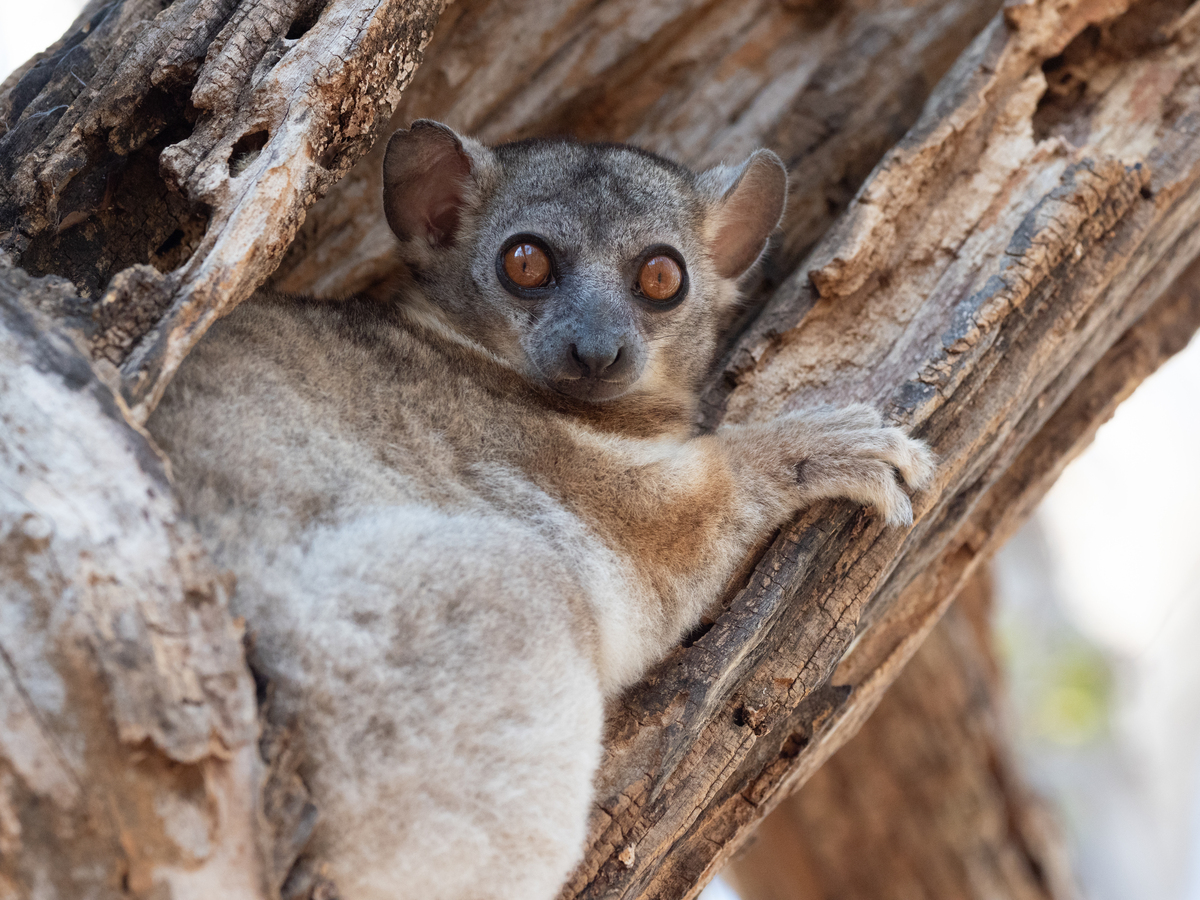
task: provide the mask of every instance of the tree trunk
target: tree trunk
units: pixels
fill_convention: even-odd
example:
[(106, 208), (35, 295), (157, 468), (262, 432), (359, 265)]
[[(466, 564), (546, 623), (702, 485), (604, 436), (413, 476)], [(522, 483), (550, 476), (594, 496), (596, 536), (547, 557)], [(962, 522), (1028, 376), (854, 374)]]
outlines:
[(911, 897), (1032, 900), (1071, 900), (1075, 895), (1064, 846), (1042, 806), (1023, 783), (1009, 742), (1003, 688), (991, 645), (991, 587), (989, 570), (981, 565), (958, 593), (958, 598), (918, 650), (860, 731), (757, 828), (749, 849), (726, 872), (744, 900), (899, 900)]
[[(1077, 896), (1059, 835), (1040, 802), (1030, 794), (1013, 759), (1006, 721), (1008, 715), (990, 631), (991, 584), (988, 566), (977, 564), (971, 574), (959, 577), (953, 603), (855, 736), (756, 829), (752, 842), (726, 873), (744, 900), (880, 900), (916, 896), (955, 898), (1004, 897), (1056, 900)], [(1111, 349), (1068, 398), (1005, 475), (989, 509), (976, 518), (976, 547), (998, 549), (1030, 514), (1038, 498), (1135, 388), (1186, 343), (1200, 325), (1200, 262), (1193, 262), (1175, 285)]]
[(81, 352), (29, 312), (18, 299), (35, 289), (27, 274), (0, 267), (0, 581), (4, 588), (0, 638), (0, 896), (107, 897), (148, 895), (158, 885), (173, 897), (266, 898), (269, 874), (254, 852), (260, 839), (256, 803), (260, 777), (254, 692), (236, 628), (226, 606), (227, 587), (208, 565), (197, 541), (179, 515), (163, 462), (123, 417), (110, 391), (96, 380)]
[[(753, 293), (761, 307), (713, 378), (702, 424), (767, 418), (793, 405), (867, 400), (930, 441), (942, 459), (937, 484), (914, 498), (915, 528), (899, 535), (845, 504), (807, 511), (755, 560), (709, 625), (612, 707), (588, 854), (564, 897), (692, 897), (778, 802), (813, 773), (861, 724), (964, 581), (1046, 489), (1063, 461), (1144, 368), (1106, 369), (1118, 338), (1167, 351), (1162, 335), (1194, 330), (1197, 310), (1165, 290), (1197, 254), (1200, 13), (1181, 2), (1014, 1), (992, 18), (995, 2), (743, 3), (739, 2), (455, 3), (444, 12), (425, 64), (412, 74), (442, 6), (434, 1), (124, 0), (91, 6), (64, 40), (0, 89), (0, 245), (24, 272), (0, 269), (5, 301), (0, 481), (15, 500), (0, 513), (6, 723), (0, 755), (0, 887), (19, 897), (52, 875), (62, 896), (171, 895), (271, 896), (295, 859), (312, 820), (284, 733), (273, 728), (254, 751), (254, 702), (219, 579), (209, 573), (176, 509), (153, 449), (137, 429), (202, 331), (270, 275), (286, 290), (384, 290), (393, 274), (378, 196), (378, 161), (364, 154), (391, 116), (429, 115), (492, 140), (549, 130), (636, 141), (699, 165), (765, 142), (788, 159), (793, 190), (782, 237)], [(105, 391), (70, 343), (26, 309), (45, 312), (86, 346)], [(293, 873), (287, 893), (330, 893), (317, 869)]]

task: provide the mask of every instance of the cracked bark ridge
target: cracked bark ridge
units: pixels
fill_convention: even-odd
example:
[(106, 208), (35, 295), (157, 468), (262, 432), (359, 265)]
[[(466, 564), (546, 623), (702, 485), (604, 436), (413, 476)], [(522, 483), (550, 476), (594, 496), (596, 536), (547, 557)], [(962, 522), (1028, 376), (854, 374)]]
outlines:
[(92, 3), (63, 40), (7, 81), (0, 95), (0, 249), (7, 249), (31, 274), (60, 274), (76, 285), (82, 298), (66, 321), (90, 339), (93, 354), (119, 370), (120, 387), (136, 421), (144, 421), (179, 362), (212, 321), (246, 297), (270, 274), (301, 223), (306, 210), (363, 154), (386, 123), (431, 34), (443, 0), (182, 0), (116, 0)]
[(991, 586), (988, 568), (981, 565), (962, 587), (955, 602), (899, 676), (860, 731), (757, 828), (748, 850), (726, 870), (743, 900), (898, 900), (905, 897), (978, 898), (1005, 897), (1014, 900), (1071, 900), (1076, 896), (1064, 842), (1047, 810), (1024, 783), (1010, 743), (1006, 699), (991, 641)]
[[(984, 30), (939, 87), (909, 135), (885, 157), (841, 221), (772, 298), (708, 393), (708, 421), (756, 421), (811, 402), (872, 402), (929, 441), (941, 459), (937, 485), (913, 498), (916, 523), (909, 533), (886, 531), (866, 514), (835, 504), (811, 510), (783, 532), (708, 631), (667, 660), (612, 710), (588, 855), (563, 897), (693, 897), (766, 813), (853, 733), (944, 610), (952, 586), (988, 545), (956, 540), (1073, 389), (1200, 251), (1200, 150), (1191, 136), (1200, 121), (1198, 11), (1181, 2), (1095, 3), (1082, 2), (1011, 5)], [(1047, 77), (1075, 55), (1075, 41), (1100, 42), (1106, 62), (1082, 90), (1083, 99), (1043, 130)], [(829, 694), (829, 683), (847, 688), (845, 701)]]
[(0, 603), (0, 711), (0, 893), (5, 896), (120, 897), (165, 889), (173, 897), (265, 898), (265, 872), (258, 847), (257, 792), (261, 773), (253, 686), (226, 602), (227, 587), (210, 567), (189, 525), (181, 520), (162, 462), (145, 437), (127, 424), (119, 402), (95, 376), (83, 352), (30, 306), (72, 290), (62, 279), (37, 282), (19, 270), (0, 264)]

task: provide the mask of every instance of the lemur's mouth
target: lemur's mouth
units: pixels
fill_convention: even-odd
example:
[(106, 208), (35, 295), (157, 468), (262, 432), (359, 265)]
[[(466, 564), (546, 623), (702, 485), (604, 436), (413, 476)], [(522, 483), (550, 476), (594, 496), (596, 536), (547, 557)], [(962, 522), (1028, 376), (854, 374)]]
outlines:
[(596, 403), (607, 402), (618, 398), (628, 392), (636, 382), (637, 378), (616, 380), (588, 377), (560, 377), (555, 379), (545, 378), (545, 384), (556, 392), (575, 399)]

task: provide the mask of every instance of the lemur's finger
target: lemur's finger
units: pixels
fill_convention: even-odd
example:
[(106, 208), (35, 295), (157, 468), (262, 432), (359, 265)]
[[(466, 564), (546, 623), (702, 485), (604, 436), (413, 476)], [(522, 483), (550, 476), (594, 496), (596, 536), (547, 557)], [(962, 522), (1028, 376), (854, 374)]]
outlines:
[(894, 527), (910, 527), (913, 523), (913, 513), (910, 499), (902, 492), (898, 491), (896, 495), (886, 509), (879, 510), (884, 514), (886, 525)]
[(893, 463), (877, 457), (840, 456), (813, 461), (803, 469), (805, 479), (801, 486), (810, 501), (826, 498), (846, 498), (866, 506), (874, 507), (885, 519), (889, 525), (911, 524), (912, 516), (911, 503), (895, 477)]
[(853, 404), (846, 407), (821, 406), (789, 414), (790, 417), (827, 432), (872, 430), (882, 427), (882, 417), (877, 410), (867, 404)]
[(855, 404), (838, 410), (837, 422), (848, 430), (867, 430), (880, 428), (883, 423), (882, 415), (874, 407), (864, 404)]
[(890, 465), (881, 462), (878, 468), (864, 484), (870, 496), (869, 505), (873, 506), (884, 518), (888, 526), (909, 526), (914, 522), (910, 499), (901, 488), (892, 474)]
[(895, 466), (906, 484), (915, 489), (923, 488), (931, 481), (934, 470), (934, 456), (923, 441), (909, 437), (898, 428), (890, 428), (885, 430), (888, 436), (888, 449), (886, 457), (891, 464)]

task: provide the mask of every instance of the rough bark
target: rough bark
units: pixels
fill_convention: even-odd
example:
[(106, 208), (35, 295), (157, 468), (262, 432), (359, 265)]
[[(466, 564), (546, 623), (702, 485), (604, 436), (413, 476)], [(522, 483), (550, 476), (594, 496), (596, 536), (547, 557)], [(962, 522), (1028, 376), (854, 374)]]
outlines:
[(211, 567), (174, 501), (164, 464), (142, 435), (128, 425), (110, 391), (95, 379), (86, 359), (71, 342), (45, 326), (19, 302), (19, 294), (64, 287), (35, 283), (23, 272), (0, 268), (0, 544), (0, 582), (3, 586), (0, 643), (0, 896), (110, 897), (147, 895), (157, 885), (174, 897), (266, 898), (271, 874), (259, 852), (257, 794), (260, 786), (255, 695), (239, 638), (226, 607), (227, 588)]
[(1004, 691), (992, 645), (990, 572), (981, 565), (959, 591), (956, 599), (859, 732), (756, 829), (750, 848), (725, 872), (744, 900), (899, 900), (912, 897), (1031, 900), (1069, 900), (1076, 896), (1063, 842), (1045, 808), (1024, 783), (1009, 738)]
[(11, 251), (31, 274), (60, 274), (75, 284), (81, 297), (57, 311), (86, 333), (95, 356), (119, 370), (119, 385), (136, 421), (145, 420), (179, 362), (214, 319), (250, 295), (274, 269), (310, 207), (373, 144), (418, 62), (442, 6), (442, 0), (93, 0), (64, 38), (0, 87), (0, 250)]
[[(491, 139), (547, 129), (638, 140), (698, 164), (766, 141), (792, 162), (794, 194), (782, 242), (758, 294), (767, 304), (737, 344), (706, 397), (705, 424), (766, 418), (795, 403), (874, 401), (931, 442), (943, 460), (937, 485), (913, 499), (918, 522), (907, 535), (885, 530), (867, 514), (832, 504), (811, 510), (783, 531), (710, 623), (613, 708), (590, 848), (567, 896), (692, 897), (771, 808), (852, 734), (923, 639), (957, 587), (1017, 512), (1034, 501), (1065, 451), (1053, 440), (1058, 408), (1200, 249), (1200, 146), (1190, 137), (1200, 120), (1200, 14), (1177, 3), (1141, 0), (1127, 16), (1123, 0), (1013, 3), (987, 25), (918, 115), (925, 91), (992, 8), (983, 3), (742, 4), (530, 3), (452, 5), (400, 115), (430, 114)], [(25, 284), (18, 292), (81, 331), (136, 422), (145, 417), (174, 367), (214, 317), (245, 297), (278, 260), (308, 205), (361, 152), (392, 109), (437, 4), (332, 0), (313, 25), (300, 7), (179, 0), (164, 10), (127, 0), (79, 26), (46, 64), (0, 90), (0, 112), (11, 130), (0, 140), (0, 238), (28, 271), (66, 274), (80, 291)], [(312, 216), (277, 283), (324, 292), (386, 283), (389, 270), (366, 162)], [(274, 884), (302, 839), (307, 812), (300, 786), (278, 773), (261, 804), (283, 817), (277, 837), (255, 832), (257, 884)], [(881, 150), (915, 120), (832, 229), (798, 265)], [(72, 86), (72, 53), (92, 42), (86, 90)], [(119, 765), (138, 765), (113, 716), (98, 721), (116, 735)], [(27, 503), (30, 489), (17, 469), (2, 482)], [(232, 627), (215, 592), (205, 608), (228, 633)], [(165, 35), (188, 34), (175, 69)], [(116, 692), (114, 675), (94, 667), (89, 682)], [(267, 740), (273, 759), (290, 758), (285, 735)], [(45, 445), (33, 461), (52, 470), (57, 450)], [(113, 593), (101, 611), (144, 602)], [(4, 631), (0, 646), (23, 645), (23, 631)], [(162, 603), (190, 601), (167, 582)], [(1077, 420), (1089, 426), (1103, 412), (1086, 407)], [(39, 574), (51, 597), (66, 587)], [(146, 520), (173, 523), (173, 506)], [(238, 103), (209, 105), (207, 90)], [(138, 793), (107, 795), (136, 807)], [(221, 739), (244, 752), (239, 731)], [(41, 380), (63, 381), (54, 365)]]
[[(709, 631), (668, 660), (613, 711), (590, 855), (570, 887), (574, 896), (683, 896), (711, 877), (776, 801), (803, 781), (854, 731), (935, 622), (939, 585), (955, 581), (981, 551), (955, 534), (987, 512), (986, 499), (1069, 392), (1200, 250), (1196, 227), (1200, 151), (1191, 135), (1199, 111), (1193, 79), (1197, 62), (1196, 11), (1178, 5), (1093, 3), (1012, 5), (981, 34), (936, 92), (919, 124), (881, 164), (844, 217), (766, 308), (710, 394), (711, 420), (751, 421), (804, 402), (866, 400), (880, 405), (931, 443), (942, 459), (937, 485), (913, 499), (918, 522), (901, 536), (846, 507), (812, 509), (779, 537)], [(1076, 82), (1071, 103), (1047, 87), (1048, 74), (1059, 87)]]
[[(1109, 351), (1068, 397), (979, 506), (937, 564), (938, 588), (922, 599), (908, 625), (917, 636), (932, 620), (938, 623), (876, 708), (856, 735), (757, 828), (749, 848), (727, 871), (745, 900), (908, 897), (1074, 897), (1075, 889), (1055, 827), (1029, 792), (1013, 762), (986, 615), (988, 599), (986, 561), (1034, 511), (1037, 501), (1136, 387), (1189, 341), (1200, 326), (1200, 264), (1198, 260)], [(936, 619), (943, 605), (954, 600), (943, 619)]]

